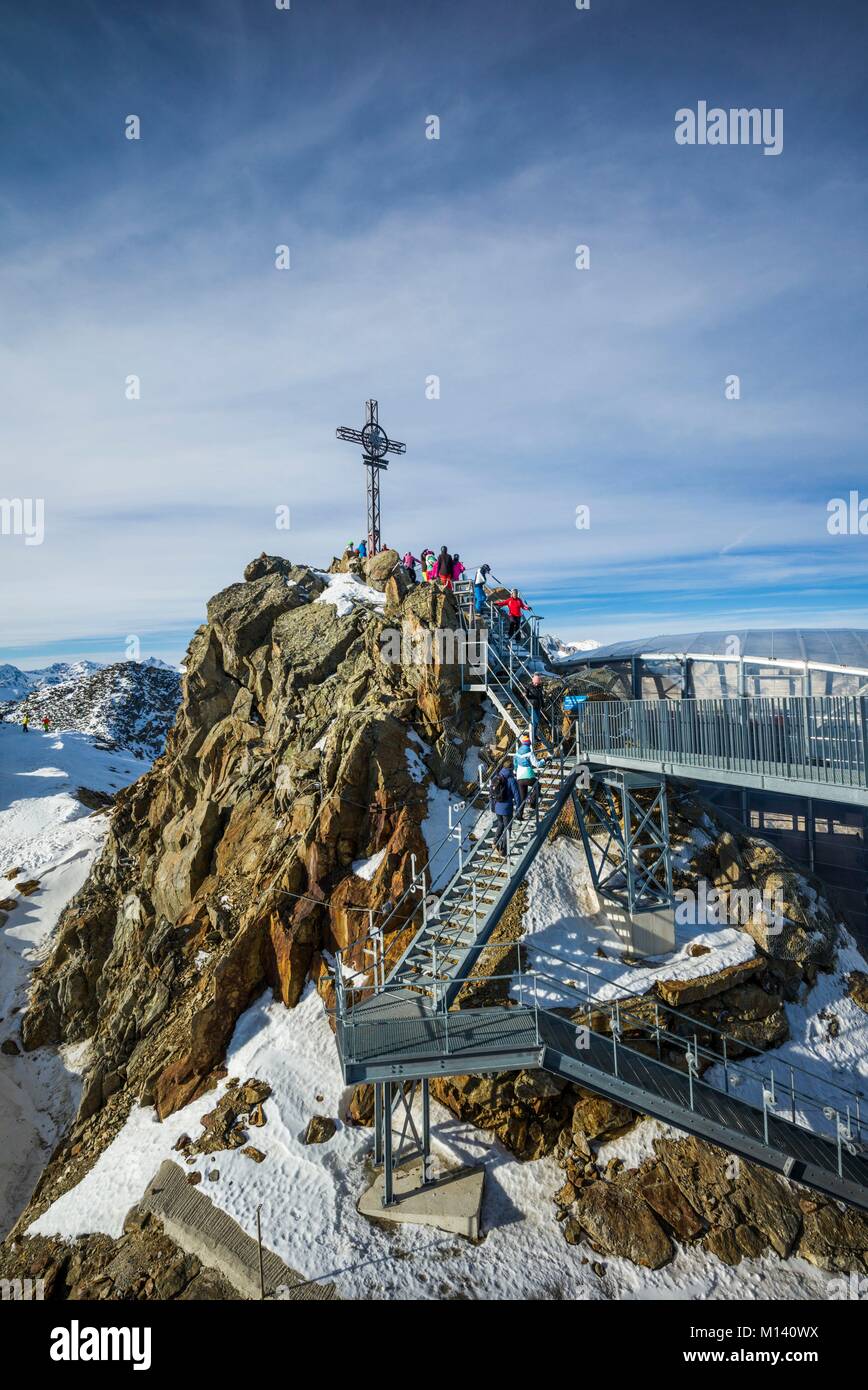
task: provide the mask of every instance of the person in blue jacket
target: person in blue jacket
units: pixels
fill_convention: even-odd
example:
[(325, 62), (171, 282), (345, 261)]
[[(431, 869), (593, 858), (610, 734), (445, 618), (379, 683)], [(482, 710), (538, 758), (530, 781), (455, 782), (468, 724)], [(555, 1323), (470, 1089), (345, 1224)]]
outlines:
[(357, 553), (360, 558), (367, 558), (367, 544), (366, 540), (361, 540), (358, 546)]

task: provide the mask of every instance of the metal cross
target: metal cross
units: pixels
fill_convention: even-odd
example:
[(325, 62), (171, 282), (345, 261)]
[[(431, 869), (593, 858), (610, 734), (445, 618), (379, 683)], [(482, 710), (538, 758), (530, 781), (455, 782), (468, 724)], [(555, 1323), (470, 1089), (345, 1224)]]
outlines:
[(379, 471), (388, 467), (386, 454), (403, 455), (406, 451), (406, 445), (398, 441), (390, 440), (378, 422), (378, 404), (376, 400), (367, 400), (366, 405), (366, 421), (361, 431), (350, 427), (339, 427), (336, 432), (336, 438), (359, 444), (363, 451), (363, 461), (368, 471), (367, 496), (367, 538), (368, 554), (375, 554), (381, 547), (380, 521), (380, 496)]

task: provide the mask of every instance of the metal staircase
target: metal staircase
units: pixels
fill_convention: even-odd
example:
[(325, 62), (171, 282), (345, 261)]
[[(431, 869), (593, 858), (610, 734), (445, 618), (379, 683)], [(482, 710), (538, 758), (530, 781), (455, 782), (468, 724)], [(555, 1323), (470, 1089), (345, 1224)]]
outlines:
[[(393, 1177), (406, 1147), (392, 1143), (393, 1114), (404, 1112), (402, 1135), (415, 1141), (414, 1156), (422, 1158), (423, 1183), (430, 1181), (429, 1078), (540, 1067), (706, 1139), (829, 1195), (868, 1210), (868, 1156), (862, 1130), (868, 1099), (855, 1091), (750, 1046), (647, 995), (638, 996), (607, 983), (593, 967), (524, 941), (530, 965), (502, 976), (473, 973), (473, 986), (486, 986), (486, 1007), (475, 1007), (462, 990), (501, 917), (568, 800), (572, 798), (593, 866), (576, 785), (581, 766), (577, 756), (564, 757), (561, 739), (556, 754), (551, 747), (541, 778), (539, 804), (525, 820), (513, 821), (500, 853), (496, 825), (478, 808), (488, 786), (481, 775), (478, 794), (458, 806), (445, 842), (428, 856), (434, 864), (445, 846), (450, 853), (432, 883), (429, 868), (413, 872), (411, 884), (378, 929), (336, 958), (336, 1039), (346, 1083), (373, 1082), (375, 1093), (375, 1161), (384, 1163), (384, 1204), (394, 1201)], [(469, 688), (486, 692), (516, 734), (528, 729), (530, 713), (522, 688), (536, 669), (543, 669), (535, 623), (527, 621), (511, 644), (498, 609), (491, 608), (485, 667)], [(631, 814), (648, 824), (655, 806), (616, 806), (609, 789), (597, 808), (615, 845), (599, 872), (612, 878), (613, 895), (629, 887), (643, 826), (632, 827)], [(652, 906), (672, 894), (664, 806), (648, 843), (642, 888)], [(456, 594), (464, 625), (473, 622), (471, 585), (457, 585)], [(422, 1133), (416, 1131), (410, 1111), (413, 1093), (421, 1091)]]

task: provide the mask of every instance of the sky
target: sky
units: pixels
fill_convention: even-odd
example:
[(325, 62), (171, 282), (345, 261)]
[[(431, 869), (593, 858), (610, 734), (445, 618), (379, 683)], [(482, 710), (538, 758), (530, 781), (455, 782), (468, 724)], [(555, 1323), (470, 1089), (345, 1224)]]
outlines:
[[(61, 658), (123, 659), (135, 637), (142, 655), (179, 661), (212, 593), (240, 579), (246, 563), (263, 550), (322, 568), (365, 529), (365, 476), (357, 449), (334, 438), (337, 425), (362, 426), (365, 399), (376, 396), (384, 429), (408, 446), (383, 477), (383, 539), (399, 549), (446, 545), (519, 587), (560, 637), (604, 641), (701, 628), (868, 625), (867, 536), (829, 534), (828, 502), (864, 489), (868, 96), (864, 81), (868, 9), (853, 2), (699, 5), (693, 0), (595, 0), (583, 11), (571, 0), (293, 0), (286, 11), (270, 0), (46, 0), (36, 7), (3, 2), (0, 72), (0, 497), (44, 504), (42, 544), (28, 544), (11, 511), (0, 533), (0, 660), (31, 667)], [(676, 113), (700, 106), (781, 110), (783, 149), (774, 156), (755, 144), (678, 144)], [(289, 246), (289, 269), (276, 268), (277, 247)], [(589, 247), (589, 268), (576, 268), (578, 245)]]

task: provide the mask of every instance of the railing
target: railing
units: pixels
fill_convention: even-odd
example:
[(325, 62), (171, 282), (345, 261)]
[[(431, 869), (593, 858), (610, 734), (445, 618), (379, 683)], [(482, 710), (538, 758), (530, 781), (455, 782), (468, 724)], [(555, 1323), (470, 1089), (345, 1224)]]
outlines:
[[(762, 1114), (766, 1143), (769, 1118), (785, 1122), (836, 1144), (838, 1174), (842, 1174), (843, 1151), (864, 1157), (863, 1127), (868, 1116), (868, 1096), (809, 1069), (763, 1050), (668, 1005), (652, 994), (639, 994), (607, 981), (601, 985), (599, 973), (551, 950), (536, 945), (531, 937), (518, 945), (531, 949), (537, 965), (518, 969), (508, 973), (470, 975), (465, 983), (474, 987), (498, 982), (505, 987), (501, 1001), (492, 1001), (487, 990), (485, 1008), (522, 1009), (533, 1019), (534, 1046), (542, 1048), (547, 1042), (539, 1020), (547, 1016), (576, 1028), (578, 1053), (589, 1046), (591, 1033), (611, 1047), (611, 1077), (620, 1078), (625, 1056), (647, 1060), (648, 1053), (630, 1044), (631, 1037), (653, 1042), (658, 1065), (688, 1084), (688, 1109), (695, 1110), (700, 1087), (733, 1097)], [(388, 1030), (390, 994), (398, 1011), (406, 996), (398, 997), (398, 984), (385, 986), (375, 1021), (368, 1015), (355, 1018), (344, 991), (338, 991), (336, 1014), (341, 1025), (345, 1062), (357, 1063), (356, 1030), (363, 1025), (367, 1040)], [(444, 998), (432, 1002), (426, 1017), (436, 1026), (443, 1057), (454, 1056), (455, 1018), (474, 1006), (449, 1005)], [(551, 972), (566, 966), (569, 977)]]
[[(440, 986), (449, 983), (447, 976), (439, 976), (435, 953), (441, 949), (441, 964), (449, 957), (446, 939), (458, 929), (453, 918), (463, 909), (472, 911), (474, 927), (485, 921), (490, 909), (480, 910), (475, 876), (505, 867), (509, 877), (532, 842), (545, 838), (550, 828), (551, 807), (541, 812), (539, 793), (534, 806), (531, 832), (513, 861), (516, 842), (512, 821), (506, 832), (503, 858), (497, 857), (494, 841), (486, 845), (481, 836), (467, 846), (461, 827), (468, 812), (480, 819), (482, 813), (472, 808), (472, 798), (440, 845), (445, 846), (452, 838), (457, 842), (445, 865), (441, 864), (437, 882), (443, 885), (439, 892), (432, 891), (423, 869), (417, 882), (416, 874), (402, 897), (379, 927), (367, 936), (354, 942), (346, 952), (337, 951), (333, 975), (337, 993), (348, 1013), (372, 993), (382, 993), (388, 986), (387, 977), (394, 974), (409, 955), (419, 934), (431, 930), (430, 945), (434, 955), (430, 993), (436, 1003)], [(414, 894), (419, 896), (400, 925), (401, 929), (388, 945), (384, 938), (393, 918)], [(551, 762), (551, 767), (558, 769), (553, 804), (572, 773), (562, 754)], [(461, 887), (460, 895), (451, 898), (446, 916), (440, 918), (440, 899), (453, 891), (458, 881)], [(358, 960), (371, 959), (371, 966), (362, 969), (345, 968), (353, 956)], [(415, 921), (416, 927), (412, 938), (399, 952), (398, 947), (406, 931)], [(512, 758), (508, 756), (496, 764), (491, 775)], [(546, 793), (551, 790), (551, 782), (546, 783)], [(397, 987), (407, 988), (403, 980)]]
[(585, 754), (603, 753), (653, 763), (662, 762), (734, 772), (773, 775), (786, 779), (862, 788), (868, 787), (868, 711), (864, 697), (811, 696), (804, 697), (613, 701), (588, 702), (577, 714), (579, 744)]

